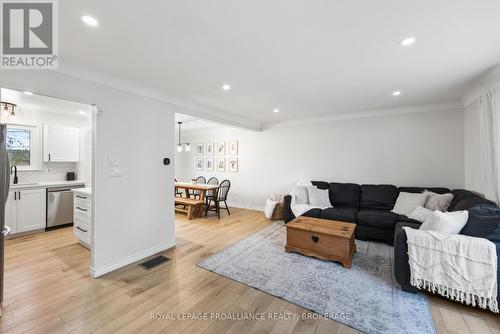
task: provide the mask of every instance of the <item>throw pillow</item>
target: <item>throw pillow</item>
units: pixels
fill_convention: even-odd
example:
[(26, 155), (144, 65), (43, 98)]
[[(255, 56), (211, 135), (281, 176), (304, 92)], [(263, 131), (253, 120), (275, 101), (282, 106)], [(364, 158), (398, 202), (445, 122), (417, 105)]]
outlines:
[(447, 234), (458, 234), (466, 224), (468, 219), (468, 214), (469, 214), (467, 210), (450, 212), (443, 212), (436, 210), (428, 218), (419, 228), (423, 230), (435, 231)]
[(313, 207), (320, 208), (326, 208), (331, 206), (329, 198), (329, 190), (327, 189), (323, 190), (315, 187), (307, 187), (309, 198), (310, 205)]
[(448, 209), (450, 205), (453, 200), (454, 196), (452, 193), (442, 194), (438, 194), (433, 192), (427, 191), (423, 193), (427, 193), (428, 195), (427, 199), (424, 206), (426, 208), (433, 211), (438, 210), (442, 212), (444, 212)]
[(416, 193), (400, 192), (392, 212), (401, 215), (407, 215), (413, 211), (419, 206), (423, 206), (425, 204), (428, 195), (425, 193)]
[(309, 204), (309, 197), (307, 189), (307, 187), (303, 186), (294, 186), (292, 189), (291, 194), (295, 204)]
[(425, 208), (423, 206), (419, 206), (408, 215), (408, 218), (421, 222), (425, 222), (429, 216), (433, 214), (433, 211)]

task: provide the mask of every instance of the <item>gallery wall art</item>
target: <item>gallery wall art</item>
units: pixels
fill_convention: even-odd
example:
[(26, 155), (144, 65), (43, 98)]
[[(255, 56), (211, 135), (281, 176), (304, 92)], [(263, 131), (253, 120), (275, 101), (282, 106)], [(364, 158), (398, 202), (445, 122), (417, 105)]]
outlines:
[(234, 173), (239, 171), (239, 162), (238, 157), (239, 151), (238, 140), (225, 140), (223, 141), (212, 141), (204, 143), (196, 143), (195, 148), (196, 154), (195, 165), (197, 171), (233, 172)]

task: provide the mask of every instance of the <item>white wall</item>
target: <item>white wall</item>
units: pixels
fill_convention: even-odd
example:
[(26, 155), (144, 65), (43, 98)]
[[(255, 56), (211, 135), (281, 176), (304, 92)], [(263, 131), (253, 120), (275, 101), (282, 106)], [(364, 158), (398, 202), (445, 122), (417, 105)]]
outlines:
[[(183, 132), (183, 141), (190, 141), (194, 147), (192, 152), (176, 153), (176, 177), (184, 181), (198, 175), (215, 176), (220, 179), (227, 178), (231, 180), (230, 203), (245, 207), (262, 208), (267, 194), (278, 192), (286, 193), (296, 181), (303, 179), (363, 183), (388, 183), (403, 186), (443, 186), (454, 188), (464, 187), (464, 114), (462, 109), (453, 111), (423, 112), (401, 115), (333, 121), (328, 123), (307, 124), (302, 126), (278, 127), (258, 132), (236, 129), (227, 127), (206, 131)], [(235, 139), (239, 140), (239, 173), (200, 172), (195, 170), (194, 143)]]
[(465, 109), (465, 154), (464, 158), (465, 164), (465, 188), (480, 193), (484, 193), (484, 182), (482, 172), (480, 135), (479, 120), (479, 111), (474, 106), (479, 104), (473, 104)]
[[(170, 105), (122, 91), (52, 71), (35, 70), (27, 71), (0, 71), (0, 86), (15, 89), (32, 91), (37, 93), (85, 103), (95, 103), (103, 111), (102, 115), (97, 117), (97, 141), (94, 193), (95, 199), (95, 221), (92, 265), (95, 273), (99, 275), (149, 255), (175, 245), (173, 206), (173, 166), (163, 166), (162, 157), (174, 157), (174, 113)], [(109, 161), (120, 161), (123, 177), (110, 178), (109, 173)]]

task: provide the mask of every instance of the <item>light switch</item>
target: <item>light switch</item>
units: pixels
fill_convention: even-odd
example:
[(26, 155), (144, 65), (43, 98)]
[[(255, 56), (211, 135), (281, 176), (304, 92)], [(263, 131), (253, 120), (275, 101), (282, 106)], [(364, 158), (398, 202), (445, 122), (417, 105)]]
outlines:
[(122, 177), (122, 172), (120, 168), (112, 167), (110, 169), (110, 177)]
[(112, 177), (122, 177), (122, 174), (121, 165), (119, 162), (119, 161), (114, 160), (109, 162), (109, 176)]

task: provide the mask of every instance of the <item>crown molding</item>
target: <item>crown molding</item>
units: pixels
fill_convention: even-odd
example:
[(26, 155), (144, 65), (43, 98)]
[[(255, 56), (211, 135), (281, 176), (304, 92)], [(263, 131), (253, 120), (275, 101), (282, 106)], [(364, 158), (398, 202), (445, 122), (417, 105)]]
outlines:
[(230, 125), (259, 131), (262, 125), (257, 121), (246, 118), (226, 110), (210, 107), (192, 102), (184, 99), (166, 94), (156, 89), (141, 85), (136, 84), (130, 81), (117, 79), (117, 78), (94, 70), (71, 64), (61, 62), (57, 71), (63, 74), (77, 78), (97, 83), (102, 85), (121, 90), (169, 104), (178, 109), (177, 112), (191, 116), (196, 117)]
[(369, 110), (356, 112), (340, 113), (316, 117), (295, 119), (290, 121), (271, 123), (264, 123), (262, 128), (267, 129), (279, 127), (287, 127), (308, 124), (323, 123), (330, 122), (353, 119), (367, 118), (388, 116), (409, 114), (413, 113), (432, 112), (460, 110), (464, 109), (462, 101), (452, 101), (444, 103), (432, 104), (415, 105), (403, 107), (383, 109)]

